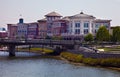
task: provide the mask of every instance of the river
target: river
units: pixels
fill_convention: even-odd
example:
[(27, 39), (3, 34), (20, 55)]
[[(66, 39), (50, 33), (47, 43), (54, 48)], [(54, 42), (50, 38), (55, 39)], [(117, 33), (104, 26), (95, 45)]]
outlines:
[[(103, 68), (95, 67), (86, 66), (80, 65), (74, 65), (62, 60), (59, 60), (51, 58), (36, 57), (35, 58), (35, 54), (31, 53), (24, 53), (22, 52), (17, 54), (17, 56), (13, 58), (9, 57), (8, 56), (7, 58), (8, 54), (7, 52), (0, 52), (0, 77), (120, 77), (120, 72), (113, 70)], [(22, 57), (21, 55), (22, 53)]]

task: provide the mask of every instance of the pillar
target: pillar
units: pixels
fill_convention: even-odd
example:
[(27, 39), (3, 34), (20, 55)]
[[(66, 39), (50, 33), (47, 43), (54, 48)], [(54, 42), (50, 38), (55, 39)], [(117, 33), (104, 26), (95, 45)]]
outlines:
[(15, 45), (9, 45), (8, 50), (9, 52), (9, 56), (15, 56)]

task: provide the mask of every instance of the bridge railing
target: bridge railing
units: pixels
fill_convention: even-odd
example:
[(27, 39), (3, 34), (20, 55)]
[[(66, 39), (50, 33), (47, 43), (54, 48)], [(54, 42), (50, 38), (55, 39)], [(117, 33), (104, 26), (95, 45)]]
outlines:
[(49, 40), (45, 39), (43, 40), (39, 39), (31, 40), (17, 40), (19, 39), (13, 40), (7, 39), (4, 39), (0, 40), (1, 43), (6, 43), (4, 42), (9, 43), (25, 43), (23, 44), (27, 43), (31, 44), (30, 43), (34, 44), (38, 43), (43, 44), (51, 44), (64, 45), (71, 45), (80, 44), (80, 42), (79, 41), (71, 40)]

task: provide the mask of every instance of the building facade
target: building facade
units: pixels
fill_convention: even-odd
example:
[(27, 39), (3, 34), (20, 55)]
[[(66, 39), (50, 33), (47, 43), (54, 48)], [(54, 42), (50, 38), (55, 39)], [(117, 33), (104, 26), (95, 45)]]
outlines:
[(100, 26), (104, 26), (108, 29), (106, 30), (110, 30), (110, 24), (111, 20), (109, 20), (95, 19), (97, 18), (91, 15), (85, 14), (82, 12), (81, 12), (78, 14), (71, 16), (67, 16), (62, 18), (62, 15), (59, 14), (55, 12), (51, 12), (45, 15), (45, 19), (38, 20), (37, 22), (33, 23), (24, 23), (24, 21), (21, 17), (19, 20), (19, 23), (17, 24), (8, 24), (8, 34), (9, 38), (13, 38), (18, 37), (20, 39), (22, 38), (29, 39), (27, 38), (32, 39), (44, 39), (48, 36), (51, 37), (55, 36), (59, 36), (65, 39), (72, 39), (79, 40), (83, 40), (83, 37), (89, 33), (93, 34), (94, 36), (98, 30)]
[(38, 20), (38, 37), (36, 38), (41, 39), (45, 39), (47, 35), (47, 21), (45, 17), (44, 19)]
[(68, 24), (68, 20), (62, 19), (58, 19), (60, 20), (54, 20), (53, 23), (53, 27), (51, 28), (53, 28), (52, 32), (53, 36), (61, 36), (66, 33), (67, 33)]
[(89, 33), (93, 34), (94, 36), (98, 30), (100, 26), (105, 26), (109, 31), (110, 29), (110, 21), (112, 20), (107, 20), (95, 19), (97, 18), (91, 15), (85, 14), (82, 12), (80, 14), (72, 15), (74, 16), (70, 16), (66, 17), (69, 19), (69, 26), (66, 28), (68, 28), (68, 32), (62, 36), (70, 37), (68, 38), (73, 39), (75, 39), (82, 40), (84, 36), (88, 34)]
[(0, 38), (7, 38), (7, 32), (5, 28), (0, 28)]
[(52, 25), (53, 27), (53, 21), (61, 19), (62, 16), (59, 14), (55, 12), (52, 12), (45, 15), (45, 16), (47, 20), (47, 35), (49, 36), (53, 36), (52, 29), (53, 31)]
[(38, 23), (36, 22), (34, 23), (29, 23), (27, 29), (27, 39), (36, 39), (38, 35)]
[(24, 21), (21, 17), (19, 20), (19, 23), (15, 24), (7, 24), (8, 30), (8, 38), (11, 39), (36, 39), (38, 35), (38, 23), (37, 22), (33, 23), (24, 23)]
[(93, 27), (92, 33), (95, 35), (99, 28), (99, 27), (104, 26), (108, 29), (106, 30), (109, 30), (110, 33), (110, 21), (112, 20), (105, 20), (97, 19), (93, 21), (93, 24), (92, 29)]
[(27, 35), (28, 31), (27, 33), (28, 25), (29, 24), (21, 23), (23, 24), (19, 23), (17, 25), (17, 38), (22, 39), (28, 38), (27, 37)]
[(7, 31), (8, 29), (7, 34), (9, 35), (7, 35), (9, 39), (16, 39), (17, 33), (17, 24), (7, 24)]

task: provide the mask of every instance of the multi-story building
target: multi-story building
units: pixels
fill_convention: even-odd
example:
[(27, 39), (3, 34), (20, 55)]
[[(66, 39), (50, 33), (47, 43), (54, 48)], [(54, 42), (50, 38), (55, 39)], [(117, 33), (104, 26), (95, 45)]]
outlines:
[(36, 22), (34, 23), (29, 23), (27, 29), (27, 38), (30, 39), (36, 39), (38, 36), (38, 23)]
[(57, 19), (59, 20), (54, 20), (53, 23), (53, 27), (51, 28), (53, 28), (52, 32), (53, 36), (61, 36), (66, 33), (67, 33), (68, 24), (68, 20), (62, 19)]
[(7, 32), (5, 28), (0, 28), (0, 38), (7, 38)]
[(52, 12), (45, 15), (45, 16), (47, 20), (47, 35), (49, 36), (53, 36), (52, 32), (53, 28), (52, 29), (53, 23), (53, 21), (56, 20), (60, 19), (62, 16), (59, 14), (55, 12)]
[(17, 36), (19, 39), (23, 39), (27, 38), (27, 35), (28, 31), (27, 33), (28, 25), (29, 24), (24, 23), (22, 17), (21, 19), (20, 17), (19, 22), (17, 25)]
[(37, 22), (33, 23), (24, 23), (23, 19), (21, 17), (19, 20), (19, 23), (15, 24), (8, 24), (8, 38), (15, 39), (36, 39), (38, 35), (38, 23)]
[(95, 19), (97, 18), (91, 15), (84, 14), (82, 11), (80, 14), (72, 15), (74, 16), (70, 16), (66, 17), (70, 20), (69, 21), (68, 33), (67, 33), (63, 36), (69, 37), (71, 39), (77, 39), (81, 40), (84, 38), (82, 37), (89, 33), (93, 34), (94, 36), (95, 34), (101, 25), (102, 26), (106, 26), (106, 27), (109, 31), (110, 27), (110, 21), (112, 20), (105, 20)]
[(17, 24), (7, 24), (7, 28), (8, 32), (7, 30), (8, 34), (8, 38), (11, 39), (16, 39), (17, 35)]
[(105, 20), (97, 19), (93, 21), (93, 24), (92, 29), (93, 27), (92, 31), (93, 35), (94, 33), (95, 35), (98, 30), (100, 26), (104, 26), (108, 29), (106, 30), (109, 30), (110, 33), (110, 21), (112, 20)]
[(47, 21), (45, 17), (44, 19), (38, 20), (38, 37), (36, 38), (41, 39), (45, 39), (47, 35)]
[[(85, 14), (82, 12), (78, 14), (72, 16), (68, 16), (63, 18), (62, 17), (61, 15), (55, 12), (52, 12), (45, 15), (46, 18), (44, 19), (38, 20), (38, 22), (34, 23), (24, 23), (22, 17), (20, 20), (19, 18), (19, 23), (17, 24), (9, 24), (8, 27), (8, 34), (10, 38), (18, 37), (19, 38), (23, 38), (38, 39), (42, 39), (46, 38), (46, 36), (52, 37), (53, 36), (60, 36), (66, 39), (71, 39), (82, 40), (85, 35), (89, 33), (93, 34), (94, 36), (98, 30), (100, 26), (105, 26), (109, 31), (110, 29), (110, 21), (112, 20), (107, 20), (95, 19), (97, 18), (91, 15)], [(18, 30), (17, 31), (17, 32), (13, 30), (12, 29)]]

